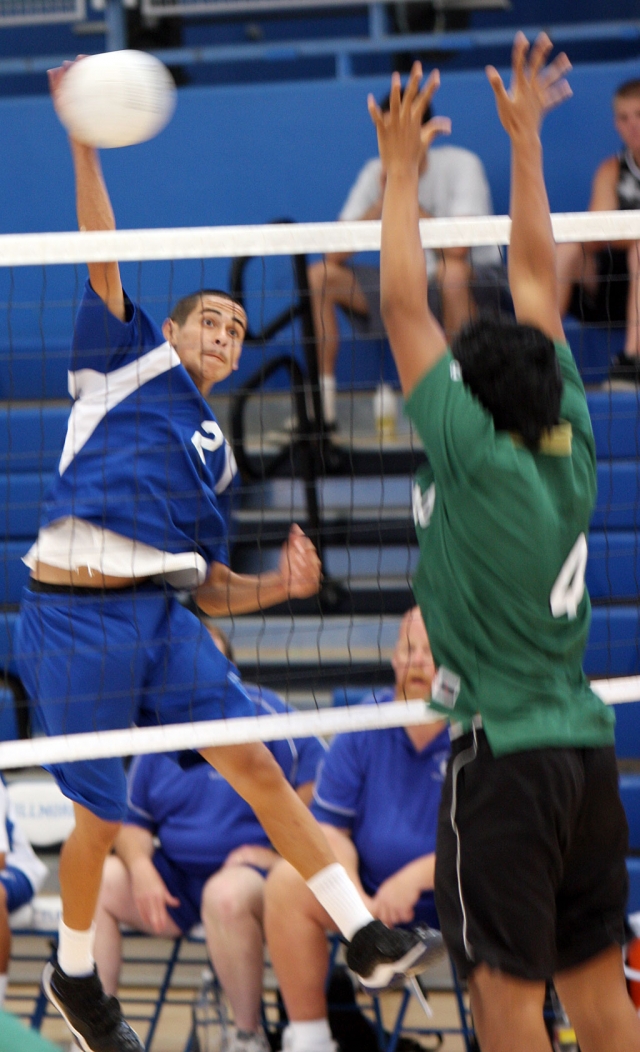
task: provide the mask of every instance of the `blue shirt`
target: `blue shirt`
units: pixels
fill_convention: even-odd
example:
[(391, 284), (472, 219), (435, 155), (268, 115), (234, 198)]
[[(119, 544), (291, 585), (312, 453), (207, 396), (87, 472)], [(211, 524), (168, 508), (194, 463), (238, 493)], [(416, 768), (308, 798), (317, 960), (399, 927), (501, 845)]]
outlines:
[(210, 408), (154, 321), (142, 308), (126, 299), (127, 320), (123, 323), (112, 314), (87, 282), (76, 320), (69, 376), (69, 391), (74, 400), (57, 475), (43, 507), (41, 526), (71, 515), (167, 553), (196, 552), (207, 565), (214, 561), (228, 564), (227, 544), (230, 489), (236, 470), (234, 457)]
[[(176, 753), (138, 756), (133, 762), (128, 777), (128, 809), (124, 821), (146, 829), (159, 838), (164, 854), (177, 865), (198, 872), (209, 874), (220, 868), (232, 850), (246, 844), (270, 847), (269, 840), (251, 808), (207, 762), (182, 770), (176, 762)], [(266, 742), (267, 746), (282, 769), (287, 780), (294, 788), (314, 780), (326, 748), (317, 737)], [(256, 706), (256, 716), (292, 711), (276, 694), (263, 688), (244, 686)]]
[[(365, 891), (372, 896), (384, 881), (406, 865), (420, 857), (435, 852), (438, 813), (442, 786), (450, 750), (448, 729), (443, 730), (428, 746), (418, 753), (404, 728), (395, 728), (339, 734), (332, 742), (315, 789), (312, 810), (317, 820), (349, 831), (359, 858), (359, 875)], [(363, 703), (393, 703), (394, 691), (390, 688), (364, 699)], [(420, 900), (420, 906), (433, 905), (433, 892), (424, 892)]]

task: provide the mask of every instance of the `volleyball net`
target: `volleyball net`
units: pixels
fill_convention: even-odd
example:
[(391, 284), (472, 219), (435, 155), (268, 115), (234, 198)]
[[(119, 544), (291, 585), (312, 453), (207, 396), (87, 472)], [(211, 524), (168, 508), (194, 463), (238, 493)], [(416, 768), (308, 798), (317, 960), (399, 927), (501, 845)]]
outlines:
[[(412, 477), (425, 455), (402, 412), (395, 368), (383, 333), (363, 317), (361, 294), (373, 303), (380, 242), (380, 223), (364, 222), (0, 236), (0, 457), (4, 462), (0, 483), (0, 664), (6, 688), (0, 696), (0, 769), (74, 760), (415, 724), (438, 718), (422, 700), (383, 705), (395, 680), (390, 663), (403, 614), (413, 603), (410, 584), (418, 556), (412, 514)], [(284, 697), (294, 712), (124, 729), (102, 729), (97, 714), (109, 694), (105, 685), (88, 683), (82, 700), (68, 698), (68, 707), (96, 704), (96, 726), (90, 731), (44, 738), (30, 721), (16, 654), (17, 613), (29, 572), (21, 559), (36, 539), (41, 509), (59, 465), (69, 414), (67, 374), (74, 318), (83, 293), (87, 263), (119, 259), (126, 292), (160, 324), (180, 297), (207, 288), (230, 289), (246, 308), (250, 328), (238, 371), (212, 391), (210, 402), (235, 455), (240, 472), (230, 500), (228, 557), (233, 571), (256, 574), (276, 568), (291, 522), (297, 522), (316, 542), (324, 569), (320, 595), (220, 621), (243, 679)], [(557, 243), (576, 246), (584, 279), (568, 298), (567, 334), (586, 387), (598, 455), (598, 499), (591, 529), (587, 578), (594, 611), (584, 669), (607, 704), (640, 702), (640, 548), (637, 537), (640, 502), (640, 406), (633, 378), (621, 383), (614, 370), (618, 355), (629, 349), (626, 319), (613, 309), (613, 291), (624, 304), (636, 294), (634, 280), (614, 258), (640, 242), (640, 212), (555, 215), (552, 220)], [(422, 221), (421, 232), (434, 289), (446, 274), (447, 248), (470, 248), (469, 302), (482, 312), (509, 313), (504, 264), (511, 229), (508, 216)], [(343, 259), (355, 260), (352, 290), (336, 313), (339, 342), (335, 423), (326, 417), (323, 353), (329, 336), (321, 317), (330, 289), (326, 258)], [(70, 666), (78, 657), (78, 644), (72, 637), (64, 650)], [(105, 630), (104, 647), (117, 655), (118, 641)], [(139, 453), (128, 444), (122, 453), (135, 465)], [(109, 505), (109, 483), (105, 478), (101, 499)], [(194, 608), (186, 591), (180, 601)], [(374, 703), (360, 706), (364, 694)]]

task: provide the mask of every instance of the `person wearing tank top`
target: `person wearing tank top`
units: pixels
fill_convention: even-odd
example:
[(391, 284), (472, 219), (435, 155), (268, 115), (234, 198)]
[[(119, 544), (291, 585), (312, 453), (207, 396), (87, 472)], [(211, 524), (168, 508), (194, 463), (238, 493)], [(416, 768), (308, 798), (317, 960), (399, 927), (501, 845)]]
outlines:
[[(583, 321), (617, 323), (626, 327), (624, 351), (611, 361), (609, 377), (611, 385), (618, 387), (637, 386), (640, 382), (640, 321), (638, 309), (638, 282), (640, 278), (640, 241), (619, 241), (610, 243), (573, 243), (558, 245), (557, 257), (561, 314), (573, 313)], [(623, 143), (623, 149), (602, 162), (594, 174), (589, 211), (630, 210), (640, 208), (640, 78), (620, 84), (613, 97), (614, 126)]]

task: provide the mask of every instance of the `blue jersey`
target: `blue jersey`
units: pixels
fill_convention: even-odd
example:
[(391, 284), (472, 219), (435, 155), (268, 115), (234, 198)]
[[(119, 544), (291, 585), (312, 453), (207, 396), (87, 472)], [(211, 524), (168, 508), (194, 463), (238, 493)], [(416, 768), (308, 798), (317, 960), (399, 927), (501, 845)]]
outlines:
[[(449, 730), (444, 730), (425, 748), (418, 753), (404, 728), (395, 728), (339, 734), (332, 742), (315, 789), (312, 810), (317, 820), (349, 831), (358, 854), (360, 879), (366, 892), (372, 896), (386, 879), (417, 858), (435, 852), (438, 810), (449, 751)], [(370, 695), (363, 703), (393, 703), (394, 690), (377, 693), (375, 702)], [(424, 892), (419, 903), (425, 906), (433, 903), (433, 892)]]
[[(133, 761), (128, 780), (128, 809), (124, 822), (141, 826), (158, 837), (164, 855), (177, 865), (192, 872), (211, 874), (221, 867), (231, 851), (245, 844), (269, 847), (269, 840), (251, 808), (208, 763), (201, 763), (182, 771), (177, 764), (175, 753), (140, 756)], [(325, 746), (317, 737), (270, 742), (266, 743), (293, 788), (315, 780), (320, 761), (325, 754)], [(262, 688), (244, 686), (255, 705), (255, 715), (263, 715), (291, 711), (277, 695)]]
[(124, 323), (113, 316), (87, 282), (76, 320), (68, 389), (74, 401), (57, 476), (43, 507), (41, 526), (72, 516), (167, 553), (196, 552), (200, 571), (212, 562), (228, 563), (227, 543), (230, 489), (236, 470), (234, 457), (210, 408), (159, 329), (142, 308), (125, 299), (127, 319)]

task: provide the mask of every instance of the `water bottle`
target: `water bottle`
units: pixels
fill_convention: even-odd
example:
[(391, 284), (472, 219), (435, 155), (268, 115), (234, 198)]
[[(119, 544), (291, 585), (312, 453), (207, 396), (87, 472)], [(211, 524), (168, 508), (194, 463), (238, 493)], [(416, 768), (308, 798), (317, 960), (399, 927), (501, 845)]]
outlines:
[(395, 392), (389, 384), (383, 383), (378, 386), (373, 398), (373, 413), (376, 432), (381, 437), (392, 437), (396, 434), (397, 411), (397, 400)]
[(224, 1052), (227, 1046), (228, 1022), (226, 1009), (221, 994), (220, 988), (211, 969), (205, 969), (202, 973), (201, 987), (196, 1001), (193, 1007), (193, 1027), (194, 1039), (191, 1052)]
[(568, 1018), (564, 1008), (553, 986), (551, 986), (549, 992), (552, 1012), (551, 1035), (553, 1052), (580, 1052), (575, 1032)]

